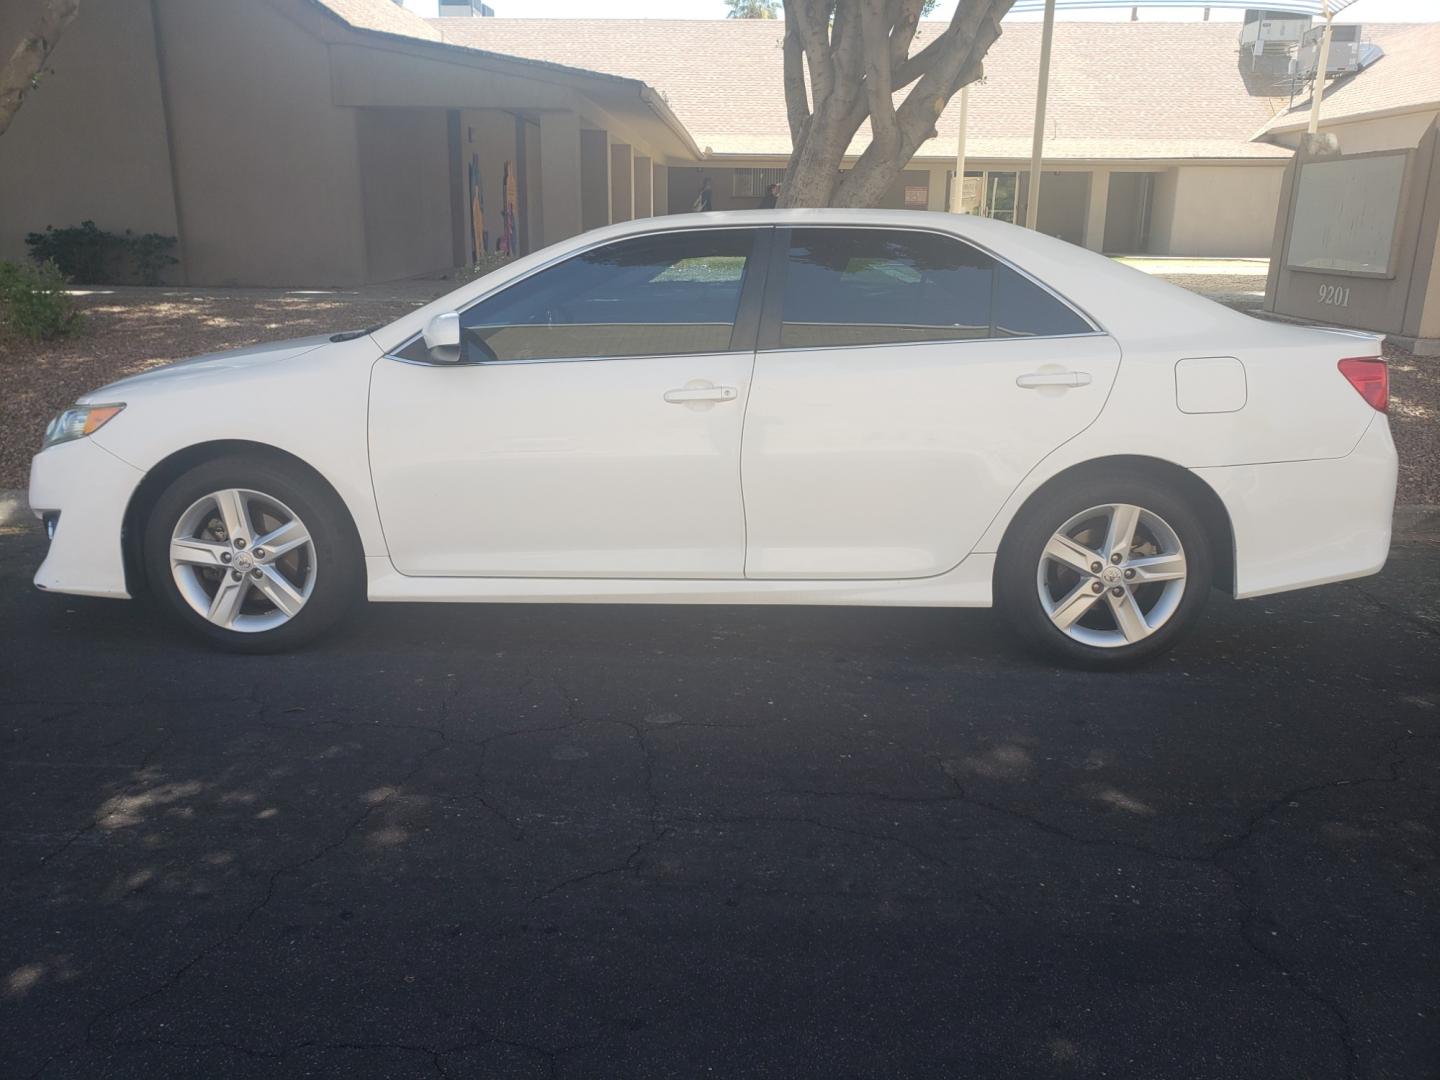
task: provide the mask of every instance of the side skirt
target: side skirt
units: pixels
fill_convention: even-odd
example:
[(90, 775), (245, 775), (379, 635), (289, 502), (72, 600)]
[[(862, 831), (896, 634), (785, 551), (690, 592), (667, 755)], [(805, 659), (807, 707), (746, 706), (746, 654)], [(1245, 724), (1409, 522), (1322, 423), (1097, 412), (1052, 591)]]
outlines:
[(508, 577), (409, 577), (399, 574), (386, 557), (367, 557), (369, 600), (386, 602), (597, 603), (679, 604), (901, 606), (934, 607), (990, 607), (992, 602), (991, 587), (995, 554), (973, 554), (945, 574), (921, 579), (870, 581), (725, 580), (512, 578)]

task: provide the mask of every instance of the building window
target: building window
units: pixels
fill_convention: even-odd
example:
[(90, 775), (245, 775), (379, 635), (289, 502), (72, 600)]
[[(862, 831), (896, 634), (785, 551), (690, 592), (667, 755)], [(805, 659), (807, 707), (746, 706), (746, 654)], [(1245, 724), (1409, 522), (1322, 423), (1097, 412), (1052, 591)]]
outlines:
[(779, 184), (783, 182), (785, 170), (781, 168), (737, 168), (732, 171), (732, 193), (734, 197), (751, 198), (762, 198), (771, 184)]

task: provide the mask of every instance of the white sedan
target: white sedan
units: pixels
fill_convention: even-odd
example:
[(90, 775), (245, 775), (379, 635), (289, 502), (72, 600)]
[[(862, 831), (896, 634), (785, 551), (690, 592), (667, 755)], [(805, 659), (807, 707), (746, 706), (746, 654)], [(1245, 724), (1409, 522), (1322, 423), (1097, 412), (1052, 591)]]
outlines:
[(172, 616), (214, 644), (250, 652), (289, 648), (334, 625), (353, 600), (997, 606), (1025, 639), (1065, 661), (1114, 667), (1159, 653), (1194, 624), (1212, 586), (1243, 599), (1376, 573), (1387, 559), (1396, 471), (1378, 337), (1261, 322), (1034, 231), (967, 216), (885, 211), (799, 210), (676, 215), (599, 229), (527, 256), (383, 327), (199, 357), (96, 389), (51, 423), (32, 468), (29, 501), (52, 538), (35, 584), (56, 592), (123, 598), (148, 590)]

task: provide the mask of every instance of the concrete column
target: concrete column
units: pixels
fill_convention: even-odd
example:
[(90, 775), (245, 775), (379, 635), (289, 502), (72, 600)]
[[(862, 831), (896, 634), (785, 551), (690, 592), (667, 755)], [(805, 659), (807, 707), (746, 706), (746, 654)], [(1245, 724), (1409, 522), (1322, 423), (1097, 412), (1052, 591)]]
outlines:
[(633, 160), (634, 194), (634, 217), (639, 218), (652, 216), (654, 212), (653, 201), (653, 166), (651, 157), (636, 155)]
[(1110, 173), (1109, 169), (1095, 169), (1091, 173), (1085, 229), (1085, 246), (1090, 250), (1098, 252), (1103, 251)]
[(635, 217), (634, 194), (634, 159), (633, 148), (630, 144), (615, 142), (610, 144), (611, 192), (611, 223), (617, 223), (631, 220)]
[(655, 215), (664, 215), (669, 213), (669, 187), (668, 166), (656, 163), (653, 168), (652, 199), (652, 208)]
[(538, 216), (539, 236), (533, 244), (537, 249), (582, 232), (581, 186), (581, 132), (578, 115), (568, 112), (541, 112), (539, 116), (540, 198), (542, 212)]
[(928, 171), (928, 181), (927, 210), (942, 211), (947, 209), (946, 202), (946, 183), (950, 170), (942, 168), (933, 168)]
[(610, 223), (611, 203), (610, 185), (611, 175), (608, 135), (604, 130), (583, 128), (580, 131), (580, 167), (578, 171), (580, 182), (581, 222), (584, 230), (601, 227)]

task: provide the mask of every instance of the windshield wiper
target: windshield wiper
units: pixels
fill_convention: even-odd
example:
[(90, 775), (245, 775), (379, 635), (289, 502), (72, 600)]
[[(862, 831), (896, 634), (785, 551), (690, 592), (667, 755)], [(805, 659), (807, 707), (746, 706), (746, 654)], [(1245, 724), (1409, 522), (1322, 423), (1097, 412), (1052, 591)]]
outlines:
[(377, 324), (364, 329), (337, 333), (328, 338), (333, 343), (343, 342), (356, 339), (373, 333), (382, 328), (386, 324)]

